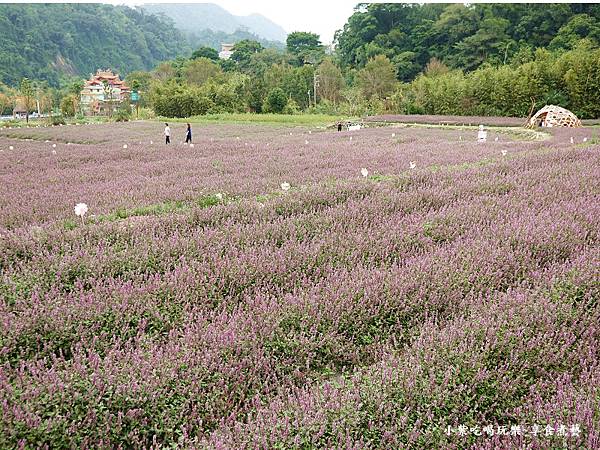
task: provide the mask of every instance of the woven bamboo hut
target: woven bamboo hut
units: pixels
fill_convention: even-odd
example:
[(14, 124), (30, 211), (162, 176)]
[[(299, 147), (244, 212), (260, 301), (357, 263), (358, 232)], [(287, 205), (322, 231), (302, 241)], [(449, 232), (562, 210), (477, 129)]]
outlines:
[(530, 118), (527, 124), (528, 129), (540, 126), (543, 127), (581, 127), (582, 125), (581, 121), (570, 111), (564, 108), (554, 105), (546, 105)]

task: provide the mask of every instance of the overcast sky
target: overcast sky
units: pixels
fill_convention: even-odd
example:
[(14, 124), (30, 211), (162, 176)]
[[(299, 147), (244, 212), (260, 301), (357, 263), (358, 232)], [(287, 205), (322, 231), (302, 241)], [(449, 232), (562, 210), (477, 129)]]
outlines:
[(353, 12), (353, 8), (358, 2), (354, 0), (302, 0), (298, 1), (248, 0), (219, 0), (214, 2), (236, 15), (247, 15), (253, 13), (259, 13), (283, 27), (287, 32), (300, 31), (310, 31), (320, 35), (322, 42), (327, 43), (332, 42), (335, 31), (341, 29)]
[(341, 29), (353, 12), (353, 8), (358, 2), (354, 0), (310, 0), (286, 2), (282, 1), (256, 0), (247, 1), (241, 0), (221, 0), (217, 3), (236, 15), (257, 12), (267, 17), (282, 26), (288, 33), (294, 31), (309, 31), (319, 34), (323, 43), (330, 43), (336, 30)]

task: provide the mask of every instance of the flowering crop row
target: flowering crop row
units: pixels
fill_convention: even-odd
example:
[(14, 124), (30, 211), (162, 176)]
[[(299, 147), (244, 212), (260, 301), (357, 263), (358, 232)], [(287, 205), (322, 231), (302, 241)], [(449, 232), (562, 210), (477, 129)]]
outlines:
[(522, 126), (527, 122), (526, 118), (502, 117), (476, 116), (450, 116), (428, 115), (402, 115), (388, 114), (384, 115), (371, 116), (367, 118), (367, 122), (381, 122), (398, 123), (421, 124), (447, 124), (468, 125), (477, 126), (484, 123), (487, 126), (501, 126), (518, 127)]

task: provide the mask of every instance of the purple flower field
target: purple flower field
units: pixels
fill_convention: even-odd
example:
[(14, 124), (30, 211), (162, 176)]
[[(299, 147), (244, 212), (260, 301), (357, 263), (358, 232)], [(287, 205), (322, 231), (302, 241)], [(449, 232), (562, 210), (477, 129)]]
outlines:
[[(173, 124), (174, 145), (163, 145), (161, 123), (137, 123), (0, 131), (0, 404), (0, 448), (207, 448), (211, 449), (316, 448), (600, 448), (600, 149), (593, 129), (555, 130), (544, 139), (511, 130), (490, 130), (486, 144), (476, 143), (476, 130), (416, 127), (380, 127), (340, 133), (313, 128), (254, 125), (195, 125), (193, 148), (179, 143), (186, 124)], [(83, 223), (73, 212), (79, 201), (90, 206)]]

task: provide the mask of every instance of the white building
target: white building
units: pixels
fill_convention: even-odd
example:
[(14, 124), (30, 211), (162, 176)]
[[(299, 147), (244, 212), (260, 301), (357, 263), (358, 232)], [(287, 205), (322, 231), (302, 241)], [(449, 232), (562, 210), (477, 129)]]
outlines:
[(233, 52), (233, 48), (235, 44), (226, 44), (222, 43), (222, 48), (220, 52), (219, 53), (219, 58), (222, 59), (226, 60), (230, 59), (231, 56)]

